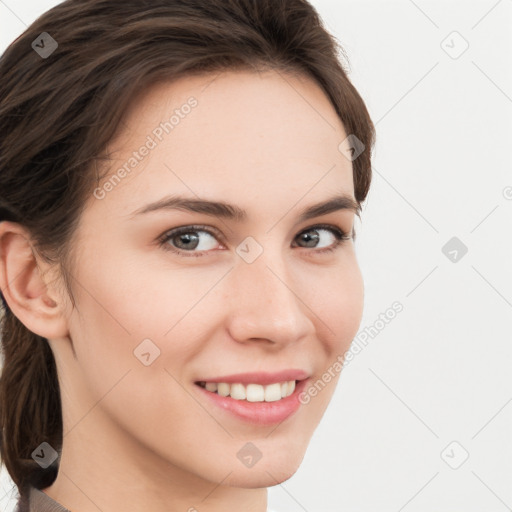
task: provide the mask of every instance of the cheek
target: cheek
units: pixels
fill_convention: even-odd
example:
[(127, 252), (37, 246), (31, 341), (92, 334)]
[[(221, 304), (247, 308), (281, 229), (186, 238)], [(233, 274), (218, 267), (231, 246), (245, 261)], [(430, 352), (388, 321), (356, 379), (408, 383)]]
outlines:
[(318, 329), (322, 333), (317, 336), (322, 342), (325, 353), (324, 365), (317, 376), (304, 391), (304, 401), (312, 419), (322, 417), (330, 401), (338, 383), (343, 367), (343, 359), (358, 331), (362, 317), (364, 304), (364, 280), (354, 256), (346, 265), (338, 267), (329, 276), (324, 278), (324, 285), (325, 293), (316, 295), (315, 309), (322, 321), (317, 323)]
[(198, 279), (192, 280), (189, 273), (167, 268), (163, 268), (148, 258), (119, 257), (120, 252), (109, 260), (109, 254), (103, 253), (97, 257), (102, 262), (100, 267), (82, 266), (79, 278), (82, 285), (78, 290), (78, 300), (81, 316), (85, 317), (87, 312), (89, 317), (83, 327), (94, 327), (109, 330), (116, 330), (135, 341), (139, 336), (161, 338), (207, 290), (206, 283)]
[(318, 317), (317, 322), (318, 330), (325, 335), (321, 338), (328, 341), (330, 357), (334, 356), (333, 351), (337, 354), (346, 350), (357, 333), (362, 318), (364, 303), (364, 285), (363, 278), (355, 257), (351, 257), (341, 265), (334, 267), (330, 270), (322, 269), (315, 274), (314, 278), (309, 279), (310, 287), (308, 292), (303, 291), (304, 297), (310, 297), (304, 301)]
[(96, 261), (101, 261), (101, 265), (82, 265), (77, 280), (80, 284), (76, 290), (77, 310), (73, 312), (70, 333), (81, 368), (94, 389), (100, 394), (130, 369), (138, 369), (143, 365), (133, 352), (145, 339), (153, 339), (158, 347), (167, 322), (167, 329), (172, 318), (170, 314), (166, 319), (166, 311), (172, 311), (173, 306), (168, 297), (161, 296), (161, 287), (153, 287), (148, 281), (144, 266), (135, 265), (131, 262), (120, 258), (109, 258), (106, 252), (97, 255)]
[(357, 333), (362, 317), (364, 305), (364, 284), (361, 272), (357, 264), (351, 268), (350, 272), (346, 273), (340, 286), (340, 298), (339, 307), (337, 311), (338, 325), (348, 339), (350, 343)]
[[(78, 311), (74, 311), (70, 332), (80, 363), (90, 379), (105, 387), (108, 383), (101, 383), (107, 375), (109, 384), (115, 376), (120, 377), (130, 368), (138, 370), (142, 367), (148, 374), (150, 369), (166, 366), (172, 361), (172, 367), (180, 369), (196, 351), (197, 325), (198, 315), (212, 320), (212, 313), (219, 305), (213, 305), (207, 294), (219, 279), (219, 271), (195, 273), (162, 267), (151, 262), (138, 261), (133, 258), (109, 258), (105, 252), (97, 257), (102, 266), (82, 265), (78, 280), (82, 286), (77, 286), (76, 295)], [(141, 362), (139, 346), (146, 347), (150, 353), (150, 360), (156, 361), (147, 367)]]

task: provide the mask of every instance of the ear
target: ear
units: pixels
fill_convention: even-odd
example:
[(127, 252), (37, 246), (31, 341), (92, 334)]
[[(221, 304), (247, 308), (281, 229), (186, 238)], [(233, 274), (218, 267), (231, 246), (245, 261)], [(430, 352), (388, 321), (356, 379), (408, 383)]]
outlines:
[(43, 278), (43, 271), (49, 268), (48, 264), (38, 257), (32, 247), (29, 234), (21, 225), (8, 221), (1, 221), (0, 226), (0, 288), (5, 300), (13, 314), (32, 332), (48, 339), (65, 337), (69, 334), (62, 301), (58, 295), (57, 291), (49, 287)]

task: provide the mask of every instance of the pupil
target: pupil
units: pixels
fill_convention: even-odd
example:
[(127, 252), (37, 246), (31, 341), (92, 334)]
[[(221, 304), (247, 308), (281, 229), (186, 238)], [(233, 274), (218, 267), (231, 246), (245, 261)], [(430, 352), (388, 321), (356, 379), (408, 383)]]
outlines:
[[(312, 242), (316, 242), (318, 238), (318, 234), (311, 236), (311, 234), (307, 233), (303, 234), (303, 236), (305, 238), (305, 242)], [(313, 243), (313, 244), (309, 246), (314, 246), (315, 244)]]
[[(196, 238), (197, 240), (197, 236), (192, 235), (189, 233), (184, 233), (186, 234), (179, 235), (179, 238), (182, 243), (184, 242), (184, 245), (190, 247), (194, 245), (195, 244), (193, 243), (198, 241), (193, 239)], [(194, 248), (197, 246), (197, 242), (194, 247)]]

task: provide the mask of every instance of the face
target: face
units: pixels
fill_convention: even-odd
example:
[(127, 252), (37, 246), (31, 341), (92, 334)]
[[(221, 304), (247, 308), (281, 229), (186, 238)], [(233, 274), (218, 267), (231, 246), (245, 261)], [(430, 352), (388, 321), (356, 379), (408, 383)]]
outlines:
[[(82, 428), (110, 450), (137, 452), (138, 462), (159, 475), (172, 471), (237, 487), (267, 487), (285, 480), (296, 471), (336, 386), (340, 369), (333, 370), (357, 332), (363, 309), (363, 283), (351, 237), (355, 216), (347, 200), (329, 211), (304, 212), (339, 195), (354, 200), (352, 163), (337, 148), (347, 135), (324, 91), (309, 79), (268, 71), (260, 74), (241, 71), (197, 76), (155, 86), (134, 104), (109, 147), (108, 172), (88, 201), (72, 242), (75, 252), (71, 281), (77, 308), (68, 310), (69, 344), (52, 342), (64, 391), (63, 395), (65, 447)], [(322, 384), (306, 403), (299, 402), (299, 392), (309, 390), (320, 378)], [(222, 208), (202, 201), (232, 205)], [(321, 377), (330, 370), (330, 379)]]

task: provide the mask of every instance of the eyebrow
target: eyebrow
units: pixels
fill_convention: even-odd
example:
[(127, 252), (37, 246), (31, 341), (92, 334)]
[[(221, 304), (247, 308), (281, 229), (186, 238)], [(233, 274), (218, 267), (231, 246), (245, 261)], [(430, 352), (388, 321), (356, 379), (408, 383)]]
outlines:
[[(209, 216), (220, 217), (240, 222), (247, 220), (248, 216), (246, 211), (237, 206), (220, 201), (215, 201), (198, 198), (194, 198), (181, 196), (167, 196), (159, 200), (146, 205), (136, 210), (130, 214), (130, 218), (151, 212), (162, 210), (182, 210), (209, 215)], [(360, 210), (360, 205), (356, 202), (354, 198), (346, 194), (342, 194), (333, 196), (323, 202), (309, 206), (301, 211), (299, 217), (299, 222), (341, 210), (348, 210), (358, 214)]]

